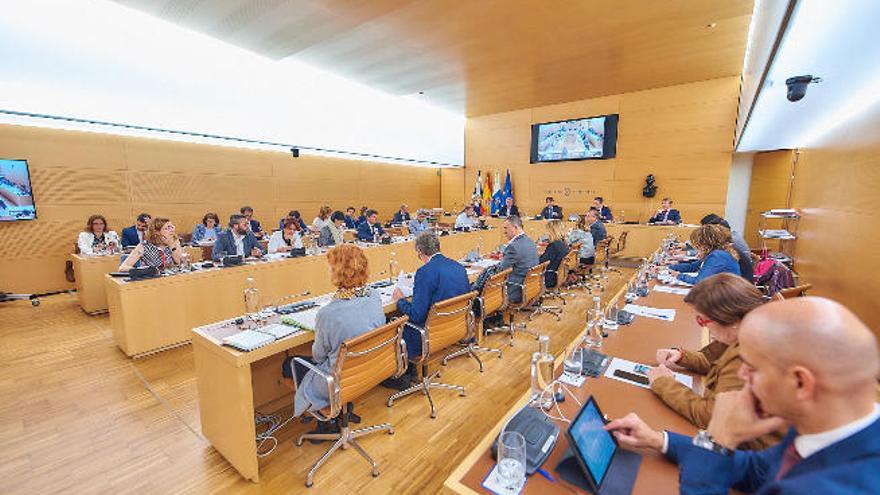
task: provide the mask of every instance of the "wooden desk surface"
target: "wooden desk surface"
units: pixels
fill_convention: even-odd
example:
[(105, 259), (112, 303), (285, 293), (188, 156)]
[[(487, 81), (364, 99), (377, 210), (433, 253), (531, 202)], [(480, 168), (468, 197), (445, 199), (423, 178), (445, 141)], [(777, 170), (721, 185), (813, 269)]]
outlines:
[[(604, 342), (601, 352), (628, 360), (649, 364), (655, 363), (655, 351), (659, 348), (675, 346), (696, 349), (703, 345), (703, 332), (694, 321), (695, 311), (683, 302), (683, 296), (652, 292), (647, 297), (639, 299), (636, 303), (661, 308), (674, 308), (678, 311), (674, 322), (639, 317), (630, 325), (612, 333)], [(569, 387), (583, 403), (592, 394), (604, 412), (611, 418), (620, 417), (630, 412), (635, 412), (655, 429), (667, 429), (686, 434), (694, 434), (697, 429), (682, 417), (670, 409), (649, 390), (600, 376), (600, 378), (590, 378), (579, 388)], [(485, 437), (470, 456), (466, 458), (445, 482), (446, 487), (460, 494), (490, 493), (480, 485), (494, 465), (490, 447), (504, 423), (528, 401), (528, 392)], [(678, 493), (678, 469), (656, 453), (644, 452), (633, 494)], [(572, 493), (587, 493), (560, 479), (555, 473), (555, 469), (568, 445), (566, 437), (562, 434), (544, 467), (558, 482), (552, 483), (540, 476), (530, 476), (522, 493), (529, 494)], [(573, 418), (579, 408), (570, 398), (560, 406), (566, 418)], [(555, 421), (564, 430), (568, 424)], [(561, 363), (564, 356), (557, 356), (557, 363)]]

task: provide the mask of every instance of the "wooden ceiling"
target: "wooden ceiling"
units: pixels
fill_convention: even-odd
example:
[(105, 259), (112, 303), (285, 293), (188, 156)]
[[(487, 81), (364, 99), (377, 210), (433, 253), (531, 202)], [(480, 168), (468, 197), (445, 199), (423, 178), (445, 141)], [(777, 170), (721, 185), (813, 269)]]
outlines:
[(536, 0), (114, 0), (123, 4), (275, 59), (292, 58), (396, 95), (411, 95), (423, 91), (426, 101), (472, 116), (736, 75), (741, 72), (753, 0), (630, 0), (626, 1), (574, 0), (555, 2)]

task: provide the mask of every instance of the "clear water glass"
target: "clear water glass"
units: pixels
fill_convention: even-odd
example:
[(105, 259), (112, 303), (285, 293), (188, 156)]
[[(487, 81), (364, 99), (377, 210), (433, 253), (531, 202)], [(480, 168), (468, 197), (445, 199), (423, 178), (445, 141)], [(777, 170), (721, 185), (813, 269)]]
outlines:
[(609, 307), (605, 316), (605, 320), (604, 324), (606, 329), (610, 331), (617, 331), (619, 328), (618, 318), (619, 314), (619, 309), (616, 302)]
[(524, 437), (519, 432), (511, 431), (509, 432), (502, 432), (499, 438), (498, 451), (498, 464), (497, 471), (499, 480), (506, 489), (514, 489), (519, 487), (525, 482), (526, 470), (526, 445)]
[(583, 365), (583, 348), (577, 345), (566, 357), (564, 361), (564, 372), (571, 375), (578, 376), (582, 373)]
[(590, 309), (587, 314), (587, 319), (585, 332), (584, 339), (584, 345), (589, 348), (593, 348), (596, 342), (594, 338), (594, 329), (596, 321), (595, 314), (594, 310)]

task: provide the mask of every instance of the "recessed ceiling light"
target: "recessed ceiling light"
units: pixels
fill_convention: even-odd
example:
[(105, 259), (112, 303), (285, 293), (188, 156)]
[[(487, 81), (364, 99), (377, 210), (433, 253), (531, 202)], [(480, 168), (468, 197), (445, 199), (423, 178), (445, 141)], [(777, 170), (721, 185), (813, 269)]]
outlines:
[(705, 27), (709, 29), (713, 29), (717, 27), (717, 23), (713, 22), (706, 25)]
[(416, 94), (420, 95), (424, 95), (425, 93), (424, 91), (420, 91)]

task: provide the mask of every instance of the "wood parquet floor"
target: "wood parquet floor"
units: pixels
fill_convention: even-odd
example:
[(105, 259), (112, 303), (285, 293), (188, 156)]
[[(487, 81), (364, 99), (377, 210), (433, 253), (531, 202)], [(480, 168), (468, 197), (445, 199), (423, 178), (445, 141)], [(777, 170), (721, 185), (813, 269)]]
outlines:
[[(389, 409), (384, 403), (392, 391), (379, 387), (368, 394), (355, 406), (365, 425), (389, 422), (395, 426), (395, 435), (377, 434), (358, 440), (379, 464), (381, 475), (373, 479), (367, 463), (351, 449), (335, 453), (318, 473), (313, 488), (304, 487), (305, 473), (327, 448), (327, 444), (295, 446), (294, 437), (313, 426), (294, 420), (280, 432), (277, 449), (261, 462), (261, 483), (246, 482), (201, 435), (192, 347), (186, 346), (134, 361), (115, 347), (107, 316), (88, 316), (80, 310), (74, 293), (44, 298), (36, 309), (25, 301), (0, 304), (0, 494), (83, 494), (102, 493), (125, 494), (220, 493), (264, 494), (289, 493), (327, 494), (362, 493), (427, 494), (444, 493), (443, 482), (473, 447), (529, 387), (529, 360), (536, 347), (534, 338), (520, 333), (514, 347), (508, 347), (506, 335), (491, 335), (484, 344), (505, 349), (503, 359), (484, 356), (485, 372), (479, 374), (476, 362), (462, 357), (449, 362), (441, 381), (466, 386), (467, 396), (463, 398), (452, 392), (434, 391), (439, 418), (431, 420), (426, 399), (418, 394), (401, 400)], [(557, 353), (582, 331), (586, 309), (593, 303), (586, 292), (578, 289), (568, 302), (561, 323), (546, 314), (535, 319), (529, 326), (551, 336), (552, 352)], [(611, 274), (605, 295), (614, 295), (632, 272), (625, 268), (622, 274)], [(289, 417), (289, 407), (278, 413)]]

